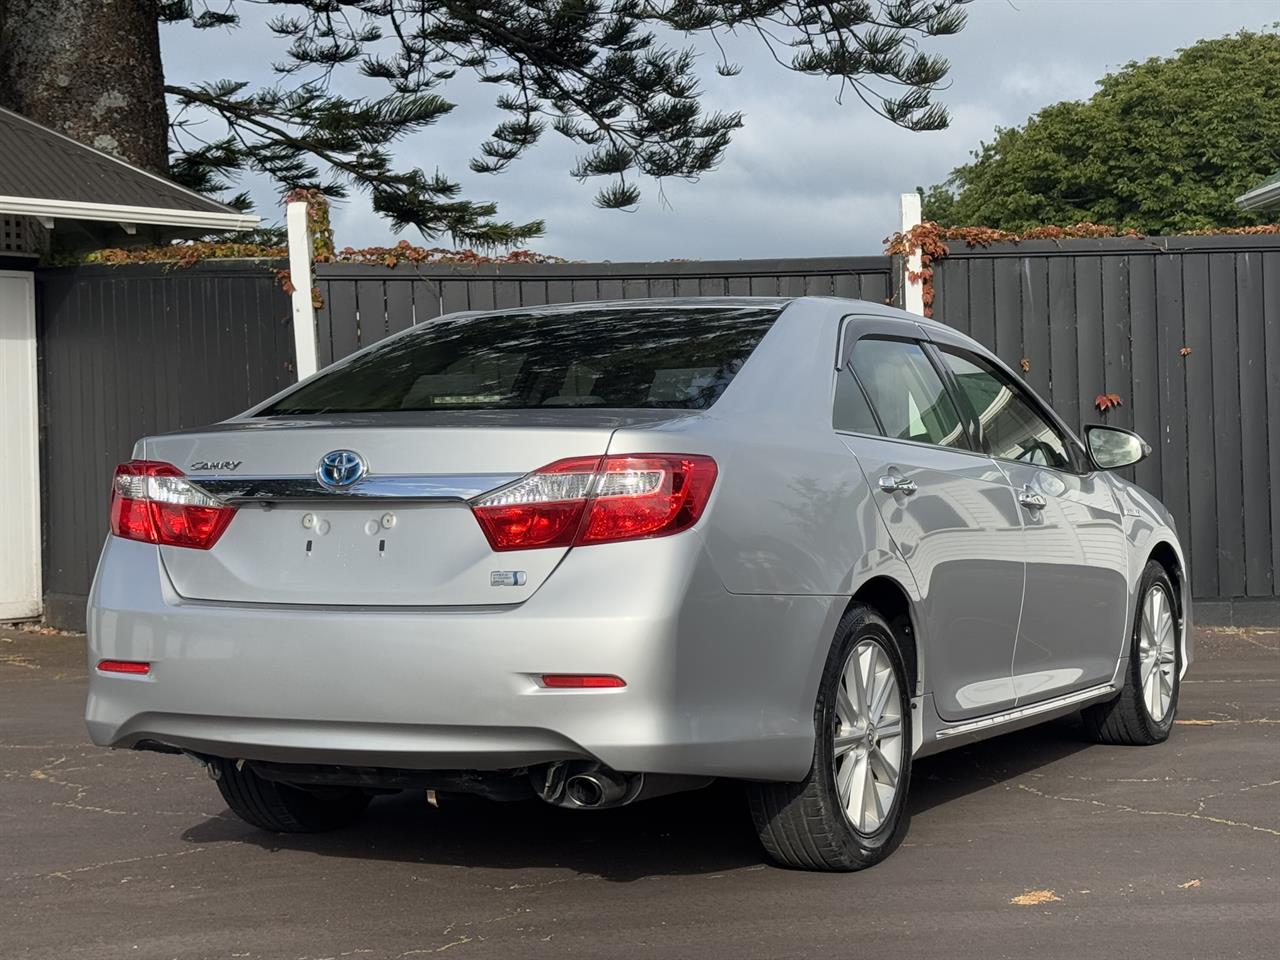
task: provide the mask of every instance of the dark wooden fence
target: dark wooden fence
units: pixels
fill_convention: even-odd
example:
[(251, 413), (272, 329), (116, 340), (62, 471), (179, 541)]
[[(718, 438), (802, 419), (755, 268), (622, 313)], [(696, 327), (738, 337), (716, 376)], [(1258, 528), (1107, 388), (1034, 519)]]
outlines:
[(86, 595), (107, 528), (110, 482), (116, 464), (127, 459), (139, 437), (223, 420), (293, 382), (294, 353), (290, 302), (270, 270), (250, 262), (221, 262), (182, 268), (158, 266), (88, 266), (42, 270), (37, 273), (37, 324), (40, 374), (42, 483), (46, 616), (56, 626), (83, 627)]
[[(1153, 455), (1135, 469), (1136, 480), (1168, 504), (1191, 557), (1192, 591), (1198, 598), (1267, 599), (1274, 619), (1280, 561), (1280, 237), (1223, 237), (1023, 242), (974, 249), (956, 248), (935, 266), (935, 315), (990, 346), (1015, 369), (1026, 361), (1026, 379), (1072, 424), (1103, 421), (1135, 429), (1153, 444)], [(1124, 403), (1102, 415), (1095, 407), (1095, 397), (1112, 392)]]
[(418, 322), (451, 312), (599, 300), (684, 296), (787, 296), (826, 295), (887, 302), (894, 296), (891, 259), (883, 256), (701, 262), (532, 264), (469, 267), (403, 264), (392, 269), (368, 265), (318, 264), (317, 283), (323, 302), (317, 318), (321, 366)]
[[(1136, 479), (1168, 502), (1191, 553), (1194, 592), (1211, 618), (1275, 619), (1280, 586), (1274, 572), (1280, 558), (1280, 473), (1280, 242), (1269, 236), (1148, 241), (1078, 241), (956, 250), (935, 265), (935, 314), (992, 347), (1016, 369), (1027, 360), (1026, 378), (1074, 425), (1101, 419), (1138, 429), (1156, 446), (1153, 456), (1137, 468)], [(60, 626), (83, 626), (83, 604), (104, 534), (110, 473), (139, 436), (213, 422), (240, 411), (293, 381), (291, 308), (268, 263), (218, 262), (187, 268), (97, 266), (43, 270), (37, 274), (41, 378), (46, 587), (49, 619)], [(833, 295), (885, 302), (897, 298), (894, 263), (886, 257), (696, 263), (383, 267), (322, 265), (316, 276), (325, 303), (317, 319), (322, 365), (417, 322), (457, 310), (647, 296)], [(1092, 405), (1101, 393), (1116, 393), (1124, 404), (1103, 417)]]

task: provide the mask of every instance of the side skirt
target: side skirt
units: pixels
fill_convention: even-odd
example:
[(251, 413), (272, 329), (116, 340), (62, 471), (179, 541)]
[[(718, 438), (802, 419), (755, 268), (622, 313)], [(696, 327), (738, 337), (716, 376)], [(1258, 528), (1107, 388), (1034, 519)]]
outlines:
[(931, 729), (923, 729), (915, 756), (923, 756), (1038, 724), (1073, 712), (1090, 703), (1105, 700), (1116, 695), (1119, 689), (1112, 683), (1104, 683), (1040, 702), (1010, 709), (999, 713), (969, 721), (951, 724), (942, 721), (932, 710), (922, 711), (936, 723)]

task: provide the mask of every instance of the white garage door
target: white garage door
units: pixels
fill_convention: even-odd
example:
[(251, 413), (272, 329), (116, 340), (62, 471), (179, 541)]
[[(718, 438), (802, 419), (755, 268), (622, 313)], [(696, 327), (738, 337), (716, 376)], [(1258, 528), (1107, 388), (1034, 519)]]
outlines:
[(0, 271), (0, 448), (6, 462), (16, 469), (8, 470), (0, 488), (0, 588), (0, 621), (38, 617), (41, 612), (41, 579), (36, 350), (33, 276), (29, 273)]

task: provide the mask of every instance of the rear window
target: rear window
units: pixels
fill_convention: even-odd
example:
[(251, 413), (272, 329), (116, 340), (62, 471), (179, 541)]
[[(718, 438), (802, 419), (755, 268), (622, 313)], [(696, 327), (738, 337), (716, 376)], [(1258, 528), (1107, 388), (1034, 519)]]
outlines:
[(340, 364), (256, 414), (260, 416), (310, 415), (327, 413), (444, 410), (477, 410), (581, 407), (706, 409), (717, 400), (780, 313), (782, 305), (743, 307), (615, 307), (473, 316), (431, 322)]

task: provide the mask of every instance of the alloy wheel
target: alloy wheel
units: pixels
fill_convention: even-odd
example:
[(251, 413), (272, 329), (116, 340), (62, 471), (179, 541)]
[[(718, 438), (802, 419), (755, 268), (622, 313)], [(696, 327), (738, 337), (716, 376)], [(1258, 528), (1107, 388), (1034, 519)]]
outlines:
[(872, 834), (883, 824), (894, 803), (898, 788), (904, 748), (901, 696), (897, 676), (889, 656), (878, 642), (868, 639), (858, 643), (850, 653), (841, 671), (833, 727), (833, 747), (834, 779), (842, 808), (855, 830), (864, 835)]
[(1139, 675), (1143, 701), (1149, 716), (1158, 723), (1163, 721), (1172, 703), (1177, 668), (1176, 633), (1170, 600), (1163, 587), (1156, 583), (1145, 595), (1139, 628)]

